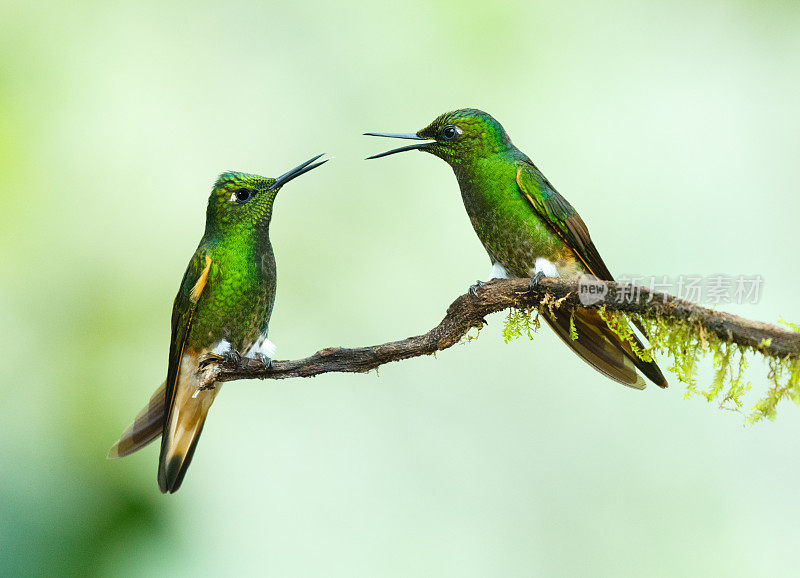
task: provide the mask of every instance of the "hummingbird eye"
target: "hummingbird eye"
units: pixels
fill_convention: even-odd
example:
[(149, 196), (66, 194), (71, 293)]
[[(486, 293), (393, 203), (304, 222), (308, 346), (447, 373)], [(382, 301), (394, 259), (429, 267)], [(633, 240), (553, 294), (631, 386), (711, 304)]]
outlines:
[(238, 189), (234, 191), (232, 195), (230, 200), (233, 201), (235, 200), (236, 202), (243, 203), (249, 200), (253, 196), (253, 191), (249, 189), (243, 188), (242, 189)]
[(462, 134), (462, 130), (458, 127), (454, 125), (446, 125), (440, 132), (440, 136), (442, 140), (451, 141), (461, 134)]

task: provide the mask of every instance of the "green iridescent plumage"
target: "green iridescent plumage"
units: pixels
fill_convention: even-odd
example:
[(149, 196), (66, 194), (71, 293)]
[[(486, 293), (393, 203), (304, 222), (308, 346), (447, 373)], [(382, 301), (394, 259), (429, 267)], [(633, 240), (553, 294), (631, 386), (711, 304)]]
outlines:
[(275, 198), (281, 187), (294, 178), (325, 163), (317, 156), (275, 179), (235, 172), (222, 173), (214, 186), (208, 202), (205, 232), (187, 268), (173, 306), (171, 338), (167, 378), (119, 441), (109, 453), (109, 457), (121, 457), (140, 449), (161, 435), (162, 441), (158, 472), (159, 486), (162, 492), (175, 492), (180, 486), (192, 457), (209, 409), (220, 388), (218, 383), (211, 389), (199, 389), (201, 378), (199, 370), (202, 361), (228, 355), (242, 354), (259, 357), (266, 363), (271, 344), (266, 337), (276, 291), (276, 264), (269, 236), (269, 227)]
[[(206, 256), (211, 259), (207, 293), (203, 295), (204, 306), (194, 317), (187, 347), (202, 347), (209, 340), (225, 339), (238, 351), (244, 352), (255, 340), (256, 335), (266, 331), (274, 300), (276, 280), (275, 261), (269, 237), (269, 224), (277, 189), (271, 189), (274, 179), (240, 173), (224, 173), (215, 185), (208, 204), (206, 231), (188, 268), (176, 304), (175, 312), (188, 310), (189, 295), (205, 266)], [(235, 191), (250, 190), (253, 197), (243, 204), (235, 200)]]
[[(401, 134), (381, 133), (365, 133), (374, 136), (388, 136), (420, 141), (416, 143), (369, 157), (376, 158), (408, 150), (422, 150), (443, 159), (451, 166), (459, 183), (465, 208), (475, 231), (490, 257), (495, 274), (516, 277), (531, 277), (537, 274), (555, 275), (573, 280), (587, 273), (604, 280), (611, 280), (612, 276), (592, 242), (585, 224), (576, 211), (556, 190), (526, 155), (514, 146), (503, 127), (489, 114), (476, 109), (462, 109), (441, 115), (429, 125), (416, 133)], [(544, 318), (569, 347), (596, 369), (616, 381), (635, 388), (644, 388), (644, 382), (636, 373), (637, 368), (656, 384), (666, 387), (666, 381), (655, 363), (641, 358), (635, 351), (643, 347), (638, 340), (627, 342), (614, 333), (594, 310), (567, 311), (557, 309)]]

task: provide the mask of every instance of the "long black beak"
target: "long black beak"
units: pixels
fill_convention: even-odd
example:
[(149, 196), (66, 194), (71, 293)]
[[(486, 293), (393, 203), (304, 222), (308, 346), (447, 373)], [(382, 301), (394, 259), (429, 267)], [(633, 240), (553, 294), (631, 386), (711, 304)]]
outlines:
[(405, 146), (367, 157), (367, 160), (379, 158), (406, 151), (423, 149), (428, 145), (435, 141), (423, 138), (411, 133), (376, 133), (371, 132), (363, 134), (366, 136), (373, 136), (393, 138), (423, 141), (419, 143)]
[(270, 190), (281, 187), (290, 181), (320, 166), (331, 159), (325, 159), (318, 162), (313, 162), (323, 156), (324, 153), (312, 158), (276, 178), (275, 182), (270, 186)]

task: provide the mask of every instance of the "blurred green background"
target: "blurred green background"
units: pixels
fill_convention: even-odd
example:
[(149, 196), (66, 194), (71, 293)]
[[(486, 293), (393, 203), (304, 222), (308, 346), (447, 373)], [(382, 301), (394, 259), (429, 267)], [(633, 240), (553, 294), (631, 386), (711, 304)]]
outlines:
[[(276, 175), (314, 154), (327, 151), (337, 159), (280, 192), (272, 228), (279, 273), (278, 298), (269, 333), (283, 359), (303, 356), (325, 346), (371, 344), (424, 332), (438, 322), (452, 299), (489, 271), (489, 262), (468, 222), (452, 172), (439, 160), (415, 153), (367, 163), (361, 159), (392, 144), (360, 136), (366, 130), (415, 131), (446, 110), (467, 106), (489, 110), (583, 215), (604, 258), (616, 275), (760, 274), (766, 279), (760, 304), (725, 307), (750, 318), (800, 320), (795, 232), (800, 202), (800, 5), (789, 1), (662, 2), (462, 2), (316, 3), (7, 2), (0, 4), (0, 235), (3, 251), (0, 315), (4, 401), (0, 416), (0, 576), (36, 573), (122, 576), (252, 574), (293, 577), (686, 576), (794, 575), (800, 516), (800, 410), (781, 406), (777, 421), (744, 428), (742, 416), (684, 396), (683, 386), (634, 392), (603, 379), (564, 348), (549, 330), (505, 346), (500, 336), (503, 315), (493, 316), (479, 339), (432, 357), (382, 367), (379, 375), (325, 375), (312, 380), (229, 383), (216, 404), (181, 492), (165, 498), (157, 490), (155, 446), (122, 461), (107, 462), (104, 454), (165, 375), (171, 304), (186, 264), (202, 233), (207, 195), (218, 172), (231, 169)], [(754, 387), (763, 388), (764, 365), (754, 364)]]

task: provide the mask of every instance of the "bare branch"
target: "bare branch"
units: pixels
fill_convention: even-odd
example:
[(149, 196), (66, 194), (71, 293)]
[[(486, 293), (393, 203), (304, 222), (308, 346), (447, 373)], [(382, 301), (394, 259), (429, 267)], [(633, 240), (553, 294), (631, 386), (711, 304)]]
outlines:
[[(301, 360), (276, 361), (266, 370), (260, 361), (244, 358), (238, 363), (229, 360), (210, 364), (206, 370), (203, 381), (205, 387), (214, 383), (244, 379), (281, 379), (299, 377), (310, 377), (329, 372), (366, 372), (387, 363), (430, 354), (446, 349), (457, 343), (473, 328), (481, 328), (489, 314), (511, 308), (524, 309), (536, 307), (546, 299), (560, 300), (560, 306), (584, 307), (578, 297), (578, 283), (545, 277), (535, 288), (529, 288), (529, 279), (494, 280), (482, 286), (475, 295), (468, 293), (457, 298), (449, 307), (443, 320), (427, 333), (405, 339), (372, 346), (353, 348), (330, 347)], [(714, 311), (660, 292), (652, 292), (645, 288), (609, 282), (606, 298), (590, 307), (604, 306), (607, 310), (636, 314), (643, 317), (689, 321), (698, 324), (724, 341), (756, 349), (765, 355), (780, 359), (800, 356), (800, 334), (775, 325), (745, 319), (731, 314)]]

